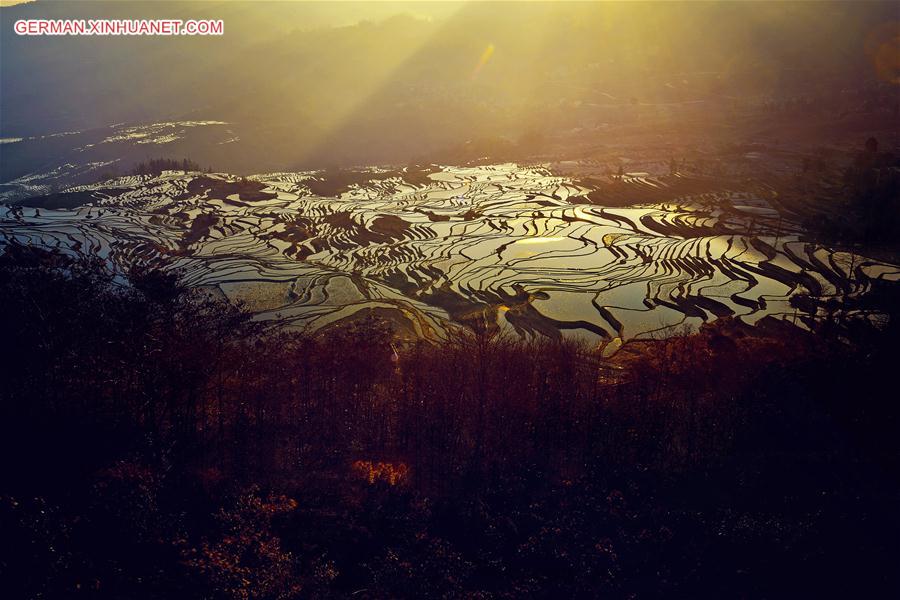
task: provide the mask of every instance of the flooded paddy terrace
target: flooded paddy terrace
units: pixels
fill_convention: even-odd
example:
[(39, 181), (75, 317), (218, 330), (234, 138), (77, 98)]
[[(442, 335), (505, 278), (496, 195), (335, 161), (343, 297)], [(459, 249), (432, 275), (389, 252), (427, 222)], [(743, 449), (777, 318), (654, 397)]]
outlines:
[[(100, 255), (123, 268), (138, 263), (182, 269), (187, 283), (244, 303), (258, 318), (316, 329), (374, 313), (391, 321), (402, 336), (442, 337), (452, 324), (488, 322), (520, 335), (576, 336), (590, 340), (643, 338), (729, 316), (751, 324), (766, 316), (808, 327), (821, 314), (793, 297), (852, 298), (867, 294), (875, 285), (897, 285), (900, 266), (853, 252), (835, 250), (811, 240), (799, 225), (801, 218), (778, 204), (773, 190), (710, 178), (630, 173), (615, 181), (555, 175), (544, 166), (499, 165), (343, 172), (340, 181), (321, 173), (274, 173), (239, 179), (220, 174), (168, 172), (156, 177), (124, 177), (0, 208), (0, 240)], [(877, 321), (882, 315), (873, 311), (854, 316)]]

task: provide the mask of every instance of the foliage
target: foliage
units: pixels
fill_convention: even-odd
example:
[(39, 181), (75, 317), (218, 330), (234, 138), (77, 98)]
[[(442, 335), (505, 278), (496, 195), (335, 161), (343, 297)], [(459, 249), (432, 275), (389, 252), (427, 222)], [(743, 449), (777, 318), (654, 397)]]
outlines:
[(198, 172), (203, 171), (200, 165), (192, 160), (185, 158), (181, 160), (164, 158), (157, 158), (144, 162), (137, 163), (132, 170), (132, 175), (158, 175), (167, 170), (171, 170), (191, 172)]
[(898, 329), (851, 331), (857, 346), (766, 319), (753, 328), (724, 320), (692, 334), (627, 344), (609, 360), (585, 345), (544, 339), (511, 339), (490, 330), (460, 331), (444, 342), (397, 345), (385, 324), (372, 320), (315, 334), (265, 328), (240, 310), (182, 285), (176, 271), (144, 267), (117, 274), (100, 262), (10, 244), (0, 256), (0, 333), (3, 337), (1, 402), (0, 569), (11, 597), (103, 596), (136, 598), (449, 597), (752, 597), (835, 592), (822, 573), (847, 572), (855, 592), (882, 592), (890, 585), (898, 535), (889, 508), (900, 500), (898, 410), (881, 388), (893, 365)]

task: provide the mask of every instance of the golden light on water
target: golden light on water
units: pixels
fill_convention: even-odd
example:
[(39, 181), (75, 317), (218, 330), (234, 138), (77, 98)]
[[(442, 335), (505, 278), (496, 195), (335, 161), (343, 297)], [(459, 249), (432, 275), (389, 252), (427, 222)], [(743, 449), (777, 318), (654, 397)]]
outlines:
[(539, 236), (537, 237), (533, 237), (517, 240), (517, 244), (537, 244), (550, 243), (555, 242), (562, 241), (569, 238), (557, 236)]

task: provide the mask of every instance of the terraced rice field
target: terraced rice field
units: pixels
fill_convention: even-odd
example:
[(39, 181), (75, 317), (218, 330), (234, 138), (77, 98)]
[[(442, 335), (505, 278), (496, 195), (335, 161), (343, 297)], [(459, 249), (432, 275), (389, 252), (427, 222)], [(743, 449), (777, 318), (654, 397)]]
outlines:
[[(301, 327), (319, 328), (374, 312), (393, 321), (400, 334), (441, 338), (452, 323), (491, 322), (520, 335), (571, 335), (598, 341), (662, 335), (683, 324), (694, 326), (723, 316), (735, 316), (751, 324), (768, 315), (807, 327), (817, 315), (800, 312), (790, 303), (793, 295), (852, 297), (867, 293), (876, 280), (897, 282), (900, 266), (856, 254), (836, 251), (808, 239), (794, 214), (775, 204), (774, 194), (701, 178), (629, 174), (616, 183), (556, 176), (544, 167), (501, 165), (356, 172), (349, 182), (334, 184), (318, 173), (274, 173), (241, 180), (226, 175), (171, 172), (155, 177), (129, 177), (77, 188), (26, 206), (0, 206), (0, 240), (100, 255), (121, 267), (140, 262), (182, 269), (188, 283), (245, 303), (258, 319), (275, 319)], [(859, 317), (879, 319), (877, 311)]]

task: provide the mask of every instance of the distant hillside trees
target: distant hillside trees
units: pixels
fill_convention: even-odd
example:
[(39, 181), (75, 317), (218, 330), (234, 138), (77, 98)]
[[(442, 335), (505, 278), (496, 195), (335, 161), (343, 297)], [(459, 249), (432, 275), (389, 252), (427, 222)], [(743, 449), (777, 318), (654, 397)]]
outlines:
[(98, 173), (96, 181), (99, 182), (107, 181), (113, 179), (114, 179), (120, 176), (120, 174), (115, 164), (112, 164), (107, 166), (101, 171)]
[[(196, 171), (203, 171), (199, 163), (187, 158), (180, 159), (158, 158), (156, 159), (151, 159), (147, 162), (141, 162), (135, 165), (131, 173), (133, 175), (158, 175), (167, 170)], [(212, 172), (211, 168), (207, 167), (206, 172)]]
[(871, 137), (865, 142), (865, 149), (859, 152), (844, 174), (844, 184), (849, 195), (861, 211), (867, 238), (879, 239), (893, 239), (900, 228), (900, 215), (898, 211), (898, 185), (900, 181), (900, 160), (891, 152), (880, 152), (877, 138)]

